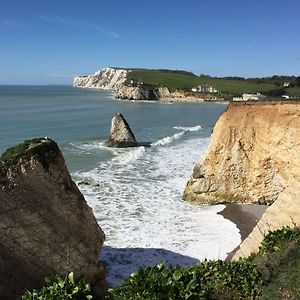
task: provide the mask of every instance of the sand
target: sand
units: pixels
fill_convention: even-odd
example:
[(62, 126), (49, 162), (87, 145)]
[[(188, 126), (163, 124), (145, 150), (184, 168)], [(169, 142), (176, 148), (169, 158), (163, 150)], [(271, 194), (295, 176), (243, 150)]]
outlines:
[[(259, 205), (251, 204), (253, 205), (245, 204), (226, 204), (225, 209), (219, 213), (225, 218), (235, 223), (239, 230), (241, 235), (241, 239), (244, 240), (251, 232), (255, 226), (262, 216), (268, 206), (266, 205)], [(228, 254), (227, 259), (230, 259), (235, 252), (238, 248), (238, 247)]]

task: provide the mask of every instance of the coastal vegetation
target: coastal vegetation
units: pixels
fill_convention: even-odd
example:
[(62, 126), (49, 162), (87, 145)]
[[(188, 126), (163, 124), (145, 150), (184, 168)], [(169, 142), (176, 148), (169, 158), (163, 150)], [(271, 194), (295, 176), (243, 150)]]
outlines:
[[(178, 300), (183, 299), (276, 299), (299, 299), (300, 291), (300, 229), (285, 227), (269, 233), (265, 238), (258, 253), (236, 261), (206, 260), (196, 265), (180, 268), (179, 266), (168, 267), (162, 262), (150, 268), (140, 268), (138, 272), (130, 275), (121, 286), (109, 289), (106, 300), (139, 300), (148, 299), (167, 300), (174, 299)], [(52, 281), (48, 280), (46, 285), (39, 291), (27, 292), (21, 300), (72, 299), (96, 299), (91, 293), (89, 285), (85, 283), (81, 277), (77, 280), (73, 278), (73, 274), (63, 279), (57, 276)], [(48, 298), (49, 293), (55, 294), (57, 298)], [(66, 299), (61, 297), (67, 295)]]
[(75, 278), (73, 272), (72, 272), (63, 278), (57, 275), (53, 278), (45, 278), (45, 285), (39, 290), (33, 290), (32, 292), (28, 291), (22, 296), (22, 300), (63, 300), (67, 299), (84, 300), (84, 299), (88, 300), (93, 299), (92, 291), (91, 290), (91, 286), (87, 283), (85, 281), (83, 277)]
[[(130, 82), (143, 82), (144, 85), (148, 87), (154, 87), (165, 86), (171, 91), (178, 89), (186, 90), (190, 91), (194, 87), (201, 85), (210, 85), (217, 89), (222, 96), (229, 97), (242, 95), (244, 93), (262, 93), (268, 95), (278, 95), (287, 94), (293, 96), (300, 95), (300, 78), (293, 76), (276, 76), (261, 78), (250, 78), (248, 79), (240, 77), (226, 77), (222, 78), (216, 77), (212, 77), (208, 75), (203, 75), (197, 76), (193, 73), (182, 71), (139, 69), (134, 69), (128, 73), (126, 84), (130, 84)], [(290, 87), (283, 87), (285, 82), (291, 83)]]
[(43, 141), (47, 141), (43, 138), (35, 138), (30, 140), (25, 140), (25, 141), (15, 146), (8, 148), (0, 157), (0, 165), (2, 164), (9, 163), (14, 161), (21, 156), (31, 152), (29, 151), (39, 145), (41, 145)]

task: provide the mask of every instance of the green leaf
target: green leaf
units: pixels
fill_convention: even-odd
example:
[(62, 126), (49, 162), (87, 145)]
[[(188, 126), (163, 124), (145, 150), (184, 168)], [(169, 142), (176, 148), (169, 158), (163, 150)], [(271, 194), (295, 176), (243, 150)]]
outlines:
[(69, 272), (68, 279), (71, 284), (74, 284), (74, 274), (72, 271), (70, 274)]
[(173, 276), (174, 280), (178, 281), (179, 280), (182, 278), (182, 272), (180, 270), (176, 270), (173, 274)]

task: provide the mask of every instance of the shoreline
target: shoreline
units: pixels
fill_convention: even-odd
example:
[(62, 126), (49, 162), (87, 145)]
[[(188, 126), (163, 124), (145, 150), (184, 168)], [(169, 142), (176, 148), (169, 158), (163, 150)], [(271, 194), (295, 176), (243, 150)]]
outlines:
[[(221, 215), (226, 219), (234, 223), (239, 230), (241, 237), (242, 242), (250, 234), (257, 223), (261, 218), (268, 206), (267, 205), (249, 204), (243, 204), (227, 203), (225, 208), (220, 212), (217, 213)], [(239, 246), (237, 246), (234, 250), (229, 253), (228, 254), (226, 259), (230, 259), (237, 250), (238, 250)]]

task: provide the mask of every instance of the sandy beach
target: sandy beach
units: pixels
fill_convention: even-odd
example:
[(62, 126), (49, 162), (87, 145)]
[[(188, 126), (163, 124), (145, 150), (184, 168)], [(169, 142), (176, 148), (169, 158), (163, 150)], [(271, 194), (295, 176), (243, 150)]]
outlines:
[[(268, 206), (266, 205), (259, 205), (251, 204), (253, 205), (245, 204), (234, 204), (230, 203), (226, 205), (224, 210), (218, 213), (222, 215), (225, 218), (231, 221), (236, 224), (240, 232), (242, 241), (250, 234), (252, 230), (260, 219)], [(238, 248), (238, 247), (228, 254), (227, 260), (232, 257), (232, 256)]]

